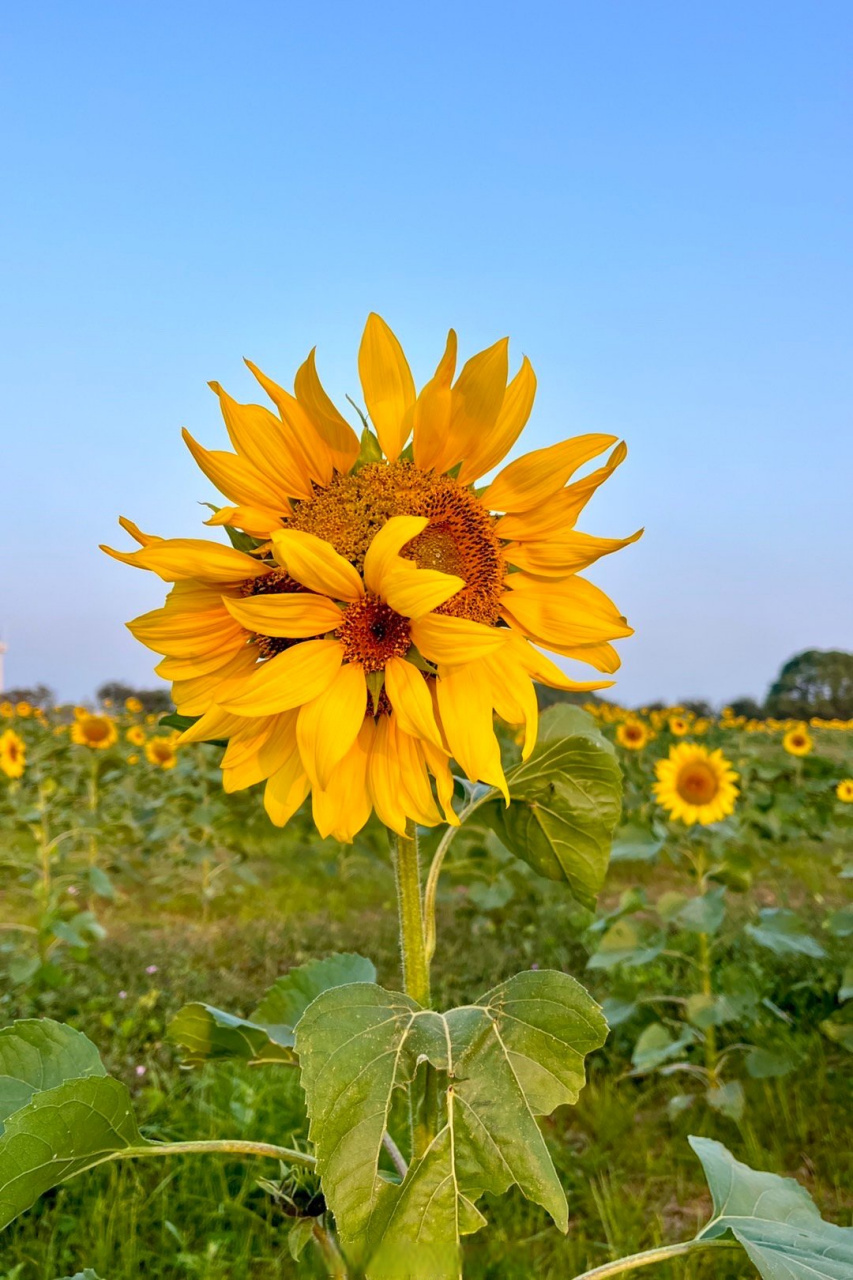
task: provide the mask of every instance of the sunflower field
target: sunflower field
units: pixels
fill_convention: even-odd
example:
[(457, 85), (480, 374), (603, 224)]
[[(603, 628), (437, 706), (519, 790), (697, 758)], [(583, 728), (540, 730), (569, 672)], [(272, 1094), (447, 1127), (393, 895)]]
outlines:
[[(186, 444), (228, 506), (212, 505), (206, 538), (165, 538), (121, 521), (139, 548), (107, 553), (168, 583), (166, 603), (127, 624), (171, 684), (174, 711), (148, 714), (139, 698), (85, 707), (0, 703), (0, 1277), (7, 1280), (326, 1276), (405, 1280), (530, 1276), (588, 1280), (647, 1268), (656, 1277), (852, 1280), (853, 1156), (850, 1121), (853, 1038), (853, 721), (748, 719), (729, 710), (703, 717), (684, 707), (621, 709), (607, 692), (631, 625), (583, 571), (640, 538), (593, 538), (574, 526), (628, 451), (614, 436), (586, 435), (504, 461), (528, 422), (537, 382), (527, 359), (510, 378), (505, 340), (475, 355), (457, 372), (452, 330), (432, 379), (417, 391), (401, 345), (381, 318), (369, 317), (358, 354), (364, 409), (357, 432), (324, 392), (312, 356), (298, 369), (292, 394), (249, 365), (274, 408), (239, 403), (212, 383), (234, 452)], [(572, 680), (558, 659), (585, 663), (590, 679)]]

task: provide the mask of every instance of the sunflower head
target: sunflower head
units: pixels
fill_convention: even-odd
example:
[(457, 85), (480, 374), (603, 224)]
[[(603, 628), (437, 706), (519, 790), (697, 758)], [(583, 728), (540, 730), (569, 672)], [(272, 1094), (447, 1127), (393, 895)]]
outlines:
[(15, 714), (15, 707), (11, 702), (7, 700), (0, 701), (0, 718), (9, 719), (13, 718)]
[(167, 770), (173, 768), (177, 762), (176, 736), (160, 736), (150, 738), (145, 744), (145, 754), (148, 762), (162, 769)]
[(22, 738), (13, 729), (9, 729), (0, 734), (0, 770), (11, 779), (18, 779), (24, 774), (26, 761), (26, 747)]
[(836, 788), (836, 795), (839, 800), (845, 803), (853, 803), (853, 779), (846, 779), (839, 782)]
[(131, 714), (140, 714), (144, 708), (142, 703), (136, 696), (129, 696), (125, 701), (125, 709)]
[(737, 775), (719, 749), (711, 752), (701, 745), (681, 743), (672, 747), (667, 758), (657, 762), (656, 770), (657, 781), (652, 790), (659, 804), (668, 811), (671, 818), (689, 825), (708, 825), (719, 821), (733, 812), (738, 791)]
[(97, 714), (84, 713), (76, 716), (71, 728), (71, 738), (74, 743), (96, 750), (103, 750), (109, 748), (117, 741), (118, 735), (116, 724), (110, 717)]
[(15, 707), (15, 714), (20, 718), (27, 718), (33, 715), (33, 707), (29, 702), (22, 700), (17, 703)]
[[(400, 343), (385, 322), (371, 314), (359, 350), (358, 367), (369, 423), (359, 437), (320, 384), (313, 353), (297, 371), (291, 393), (248, 364), (274, 408), (239, 403), (213, 382), (233, 451), (208, 450), (186, 434), (187, 447), (226, 501), (207, 524), (240, 532), (240, 549), (204, 539), (160, 539), (121, 521), (141, 549), (110, 554), (173, 583), (166, 605), (128, 624), (137, 639), (164, 656), (157, 673), (171, 681), (178, 713), (199, 719), (182, 740), (228, 739), (222, 766), (227, 791), (266, 781), (265, 805), (273, 821), (283, 825), (310, 792), (320, 833), (350, 841), (374, 810), (392, 830), (453, 820), (451, 756), (468, 777), (507, 790), (493, 716), (519, 729), (526, 757), (536, 741), (536, 680), (559, 689), (598, 689), (611, 681), (574, 682), (541, 651), (581, 661), (608, 676), (620, 663), (611, 641), (632, 634), (626, 619), (580, 571), (638, 538), (606, 539), (580, 533), (575, 524), (587, 502), (625, 457), (627, 449), (612, 436), (591, 433), (521, 456), (476, 488), (514, 446), (532, 409), (537, 380), (527, 358), (511, 379), (505, 339), (475, 355), (456, 374), (457, 342), (452, 330), (434, 374), (419, 392)], [(609, 449), (607, 461), (585, 475), (580, 469)]]
[(782, 745), (786, 752), (795, 756), (805, 756), (813, 750), (813, 739), (804, 727), (795, 727), (787, 731), (783, 738)]
[(631, 750), (641, 750), (649, 740), (650, 736), (649, 731), (642, 721), (635, 719), (628, 719), (617, 727), (616, 733), (617, 741), (625, 748)]
[(668, 724), (670, 732), (673, 736), (680, 737), (686, 736), (690, 730), (690, 726), (688, 722), (683, 716), (670, 716)]
[(144, 729), (139, 725), (132, 725), (126, 732), (125, 736), (127, 741), (132, 745), (137, 746), (142, 746), (146, 740), (146, 735)]

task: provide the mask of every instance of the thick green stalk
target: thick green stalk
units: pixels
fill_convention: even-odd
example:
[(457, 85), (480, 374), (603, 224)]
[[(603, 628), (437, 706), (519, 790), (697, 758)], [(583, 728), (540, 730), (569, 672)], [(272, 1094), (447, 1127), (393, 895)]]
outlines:
[(423, 1007), (430, 1007), (429, 967), (427, 963), (416, 829), (410, 820), (405, 835), (395, 834), (395, 865), (398, 901), (400, 938), (404, 987), (405, 992)]
[(654, 1249), (628, 1256), (600, 1266), (576, 1276), (573, 1280), (603, 1280), (607, 1277), (616, 1276), (628, 1271), (636, 1270), (650, 1265), (686, 1254), (700, 1248), (740, 1248), (736, 1241), (715, 1241), (693, 1240)]

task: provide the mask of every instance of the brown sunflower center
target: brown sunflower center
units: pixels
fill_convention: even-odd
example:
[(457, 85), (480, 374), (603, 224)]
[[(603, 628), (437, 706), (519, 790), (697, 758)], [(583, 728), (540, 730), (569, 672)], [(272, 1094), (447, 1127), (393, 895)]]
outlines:
[(686, 803), (698, 806), (708, 804), (716, 797), (719, 787), (717, 775), (711, 766), (701, 761), (686, 764), (679, 772), (676, 781), (676, 788), (680, 796)]
[(304, 530), (324, 539), (361, 572), (370, 541), (389, 518), (396, 515), (426, 516), (430, 525), (404, 548), (402, 554), (422, 566), (462, 576), (466, 585), (436, 612), (491, 623), (498, 621), (506, 567), (499, 540), (494, 530), (495, 520), (470, 490), (451, 477), (421, 470), (406, 460), (390, 464), (372, 463), (347, 476), (336, 476), (328, 487), (316, 491), (314, 498), (294, 503), (293, 513), (287, 518), (287, 527)]
[(641, 739), (643, 735), (643, 730), (638, 726), (629, 725), (625, 727), (624, 733), (626, 738), (630, 741), (637, 741)]
[(396, 612), (374, 595), (367, 594), (358, 601), (348, 606), (344, 612), (341, 624), (335, 634), (344, 646), (344, 660), (358, 662), (367, 673), (382, 670), (391, 657), (405, 655), (411, 645), (411, 640), (408, 620)]
[(173, 749), (170, 743), (159, 741), (153, 742), (153, 753), (158, 762), (163, 762), (171, 759), (173, 754)]
[(91, 719), (83, 722), (83, 732), (88, 741), (95, 743), (103, 741), (109, 736), (110, 728), (109, 724), (105, 720), (95, 719)]
[(11, 762), (16, 763), (19, 758), (19, 749), (17, 743), (11, 741), (6, 748), (6, 752)]

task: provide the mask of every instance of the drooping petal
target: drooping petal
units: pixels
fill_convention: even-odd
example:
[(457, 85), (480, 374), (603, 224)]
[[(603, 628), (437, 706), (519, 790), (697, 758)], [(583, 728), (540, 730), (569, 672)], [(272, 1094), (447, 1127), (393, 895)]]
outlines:
[(205, 675), (175, 680), (172, 687), (172, 697), (179, 714), (191, 716), (202, 715), (214, 705), (243, 685), (255, 668), (256, 661), (255, 652), (245, 645), (234, 657)]
[(452, 402), (451, 386), (455, 370), (457, 353), (457, 335), (451, 328), (448, 335), (445, 351), (433, 377), (421, 390), (413, 409), (413, 452), (416, 466), (423, 470), (431, 470), (437, 466), (447, 442), (450, 426)]
[(220, 509), (204, 522), (206, 526), (217, 527), (227, 526), (247, 533), (251, 536), (264, 540), (268, 538), (272, 531), (283, 526), (283, 521), (280, 514), (270, 509), (247, 506), (227, 506)]
[(421, 747), (428, 766), (435, 779), (436, 789), (440, 806), (448, 825), (457, 826), (461, 825), (460, 820), (453, 807), (452, 802), (454, 794), (454, 781), (446, 751), (437, 749), (431, 742), (422, 739)]
[(364, 589), (361, 578), (356, 569), (327, 542), (313, 534), (298, 530), (285, 529), (273, 532), (271, 540), (275, 559), (294, 579), (314, 592), (326, 595), (333, 599), (353, 602), (363, 597)]
[(385, 665), (385, 688), (398, 722), (404, 731), (412, 736), (432, 743), (440, 751), (444, 749), (435, 717), (432, 700), (423, 673), (403, 658), (393, 656)]
[(401, 835), (405, 835), (407, 817), (400, 780), (400, 758), (397, 748), (395, 724), (392, 717), (384, 715), (377, 720), (367, 768), (367, 782), (369, 794), (379, 819), (387, 827)]
[(426, 765), (419, 741), (406, 733), (397, 722), (395, 735), (401, 785), (403, 792), (403, 803), (409, 816), (420, 825), (427, 826), (439, 825), (442, 819), (433, 797)]
[(368, 318), (360, 346), (358, 360), (359, 373), (367, 409), (386, 457), (392, 462), (396, 460), (406, 442), (411, 425), (412, 411), (415, 401), (415, 386), (411, 371), (400, 343), (388, 325), (374, 312)]
[(290, 638), (308, 638), (334, 631), (341, 623), (341, 609), (329, 597), (309, 593), (263, 594), (251, 597), (223, 599), (230, 616), (249, 631), (263, 636)]
[(260, 716), (274, 714), (300, 706), (321, 694), (333, 680), (342, 662), (343, 648), (339, 642), (332, 640), (307, 640), (293, 646), (260, 665), (243, 681), (239, 692), (225, 699), (217, 700), (223, 709), (245, 716)]
[(560, 581), (550, 581), (533, 578), (522, 572), (509, 576), (507, 582), (510, 587), (501, 598), (502, 607), (508, 619), (521, 630), (544, 642), (546, 646), (595, 644), (631, 635), (633, 630), (605, 593), (591, 583), (575, 575)]
[(330, 450), (335, 468), (342, 473), (348, 473), (359, 454), (360, 443), (353, 429), (338, 411), (323, 388), (316, 370), (314, 348), (297, 372), (294, 385), (296, 398), (312, 422), (317, 432)]
[(493, 627), (471, 620), (435, 614), (431, 614), (411, 623), (410, 629), (413, 642), (421, 653), (431, 662), (449, 664), (468, 663), (487, 655), (502, 646), (507, 640), (506, 628)]
[(138, 543), (143, 547), (162, 540), (159, 536), (155, 535), (147, 534), (141, 531), (136, 524), (125, 517), (119, 517), (119, 525)]
[(364, 579), (367, 589), (377, 595), (382, 594), (384, 578), (392, 572), (400, 568), (416, 571), (416, 567), (413, 561), (401, 561), (400, 550), (428, 526), (428, 517), (397, 515), (390, 518), (374, 536), (366, 552), (364, 564)]
[[(613, 681), (575, 681), (568, 676), (532, 643), (518, 633), (512, 632), (511, 641), (515, 654), (521, 666), (535, 680), (549, 687), (566, 691), (583, 692), (596, 690), (613, 686)], [(616, 650), (610, 650), (614, 655)]]
[(496, 522), (495, 531), (499, 537), (523, 542), (561, 534), (574, 527), (577, 518), (597, 488), (609, 478), (627, 455), (627, 446), (621, 441), (613, 450), (606, 464), (583, 478), (568, 485), (538, 507), (522, 513), (504, 515)]
[(644, 534), (642, 529), (625, 539), (599, 538), (577, 531), (570, 531), (557, 538), (510, 544), (503, 549), (507, 559), (510, 563), (532, 575), (543, 578), (564, 578), (589, 566), (602, 556), (611, 554), (637, 541)]
[(235, 504), (274, 509), (287, 513), (290, 509), (290, 504), (287, 494), (240, 455), (218, 450), (207, 450), (196, 441), (187, 430), (183, 429), (182, 436), (198, 466), (221, 493)]
[(518, 660), (514, 646), (506, 645), (501, 651), (483, 660), (483, 667), (491, 678), (492, 704), (499, 717), (512, 726), (524, 725), (525, 734), (522, 751), (522, 759), (527, 759), (535, 746), (538, 728), (538, 703), (533, 681)]
[(475, 439), (474, 445), (463, 462), (458, 478), (461, 484), (472, 484), (498, 464), (510, 450), (526, 425), (531, 413), (536, 391), (536, 378), (531, 364), (525, 355), (520, 369), (508, 386), (493, 431)]
[(543, 449), (533, 451), (510, 463), (501, 470), (482, 495), (482, 502), (490, 510), (511, 513), (530, 511), (538, 507), (559, 491), (577, 468), (616, 442), (616, 437), (602, 434), (589, 434), (573, 438)]
[(199, 539), (161, 539), (133, 552), (124, 553), (102, 545), (101, 550), (123, 563), (152, 571), (168, 583), (196, 579), (203, 582), (236, 583), (267, 573), (268, 569), (249, 556), (232, 547)]
[(208, 383), (218, 398), (228, 434), (234, 448), (261, 476), (269, 477), (276, 490), (294, 498), (309, 499), (314, 495), (310, 480), (299, 458), (293, 456), (287, 433), (280, 420), (267, 409), (257, 404), (241, 404), (228, 395), (217, 381)]
[(296, 739), (297, 711), (291, 710), (264, 720), (250, 722), (262, 725), (255, 737), (243, 737), (239, 744), (240, 751), (231, 758), (231, 744), (222, 761), (223, 777), (223, 788), (228, 792), (239, 790), (267, 779), (285, 766), (292, 756)]
[(303, 768), (294, 735), (291, 748), (285, 760), (271, 776), (267, 782), (264, 793), (264, 806), (271, 821), (277, 826), (283, 827), (302, 804), (310, 790), (310, 782)]
[(477, 662), (462, 666), (439, 667), (437, 690), (438, 707), (442, 725), (451, 753), (471, 781), (479, 780), (499, 788), (509, 804), (509, 796), (501, 762), (500, 748), (493, 729), (491, 680)]
[(319, 696), (301, 707), (297, 722), (297, 739), (303, 764), (314, 787), (326, 788), (333, 770), (354, 743), (364, 720), (367, 704), (367, 688), (363, 668), (357, 663), (349, 663), (340, 667), (331, 683)]
[(373, 808), (367, 785), (367, 767), (375, 733), (375, 725), (371, 716), (364, 721), (355, 741), (333, 772), (327, 787), (322, 790), (314, 788), (312, 798), (314, 823), (322, 837), (331, 836), (344, 843), (350, 843), (366, 823)]

